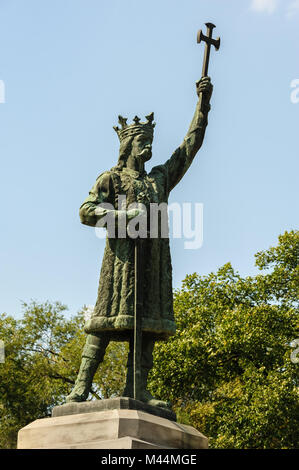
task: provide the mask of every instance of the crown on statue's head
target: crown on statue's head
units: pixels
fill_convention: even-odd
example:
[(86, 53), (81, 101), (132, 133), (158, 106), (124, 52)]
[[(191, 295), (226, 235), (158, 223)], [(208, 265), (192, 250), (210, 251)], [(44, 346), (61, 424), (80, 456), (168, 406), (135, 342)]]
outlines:
[(112, 128), (117, 132), (120, 142), (128, 137), (142, 134), (153, 138), (153, 132), (155, 125), (153, 121), (154, 117), (154, 113), (153, 112), (146, 116), (147, 122), (140, 122), (140, 118), (136, 115), (134, 119), (133, 118), (134, 124), (128, 125), (127, 122), (127, 118), (120, 116), (118, 118), (119, 123), (121, 124), (122, 128), (115, 126)]

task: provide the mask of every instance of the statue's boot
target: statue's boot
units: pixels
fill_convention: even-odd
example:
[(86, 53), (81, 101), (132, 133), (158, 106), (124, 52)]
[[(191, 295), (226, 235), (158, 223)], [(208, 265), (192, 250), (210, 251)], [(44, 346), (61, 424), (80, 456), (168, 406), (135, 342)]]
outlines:
[(148, 403), (149, 405), (161, 407), (166, 408), (171, 408), (171, 404), (168, 400), (168, 402), (156, 399), (155, 399), (147, 389), (147, 380), (149, 372), (151, 368), (141, 367), (141, 401)]
[(89, 334), (86, 341), (82, 354), (82, 359), (79, 372), (73, 390), (66, 398), (66, 402), (81, 402), (87, 400), (92, 384), (93, 378), (99, 365), (103, 360), (109, 339), (96, 335)]
[[(153, 365), (153, 358), (152, 354), (154, 346), (154, 340), (149, 336), (143, 333), (142, 344), (141, 371), (140, 383), (141, 387), (140, 395), (140, 400), (151, 405), (166, 408), (171, 408), (171, 403), (160, 400), (154, 398), (147, 389), (147, 380), (149, 372)], [(133, 385), (134, 383), (133, 355), (134, 348), (133, 341), (130, 341), (130, 348), (128, 357), (127, 368), (126, 385), (124, 390), (123, 395), (127, 397), (134, 397)]]

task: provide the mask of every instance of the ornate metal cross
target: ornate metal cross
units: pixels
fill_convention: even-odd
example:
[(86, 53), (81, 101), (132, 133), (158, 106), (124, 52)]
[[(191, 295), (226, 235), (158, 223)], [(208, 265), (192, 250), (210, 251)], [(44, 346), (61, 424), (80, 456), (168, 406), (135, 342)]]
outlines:
[(216, 26), (214, 24), (210, 23), (205, 23), (207, 27), (207, 35), (204, 35), (201, 30), (198, 31), (197, 38), (197, 43), (201, 43), (202, 41), (206, 43), (205, 50), (203, 65), (202, 73), (202, 77), (204, 77), (208, 76), (208, 70), (210, 54), (211, 45), (213, 45), (217, 51), (220, 47), (220, 40), (219, 36), (217, 39), (212, 38), (213, 30)]

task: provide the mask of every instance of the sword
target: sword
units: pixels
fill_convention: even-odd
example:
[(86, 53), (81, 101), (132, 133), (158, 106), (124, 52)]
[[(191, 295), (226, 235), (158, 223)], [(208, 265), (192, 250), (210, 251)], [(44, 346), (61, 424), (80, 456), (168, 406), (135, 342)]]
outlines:
[(142, 342), (142, 318), (143, 296), (143, 239), (138, 237), (135, 239), (134, 252), (134, 266), (135, 270), (134, 289), (134, 344), (133, 367), (133, 398), (140, 401), (141, 395), (141, 364)]

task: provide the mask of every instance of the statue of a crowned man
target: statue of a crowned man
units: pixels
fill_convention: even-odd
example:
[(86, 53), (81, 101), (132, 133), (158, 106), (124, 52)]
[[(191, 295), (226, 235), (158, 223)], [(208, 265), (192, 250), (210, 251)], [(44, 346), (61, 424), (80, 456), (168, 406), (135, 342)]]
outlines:
[[(197, 94), (199, 98), (191, 125), (182, 143), (165, 163), (154, 167), (148, 174), (145, 170), (145, 164), (151, 157), (154, 125), (153, 120), (153, 113), (147, 117), (147, 122), (143, 123), (136, 117), (133, 124), (127, 126), (126, 119), (119, 117), (122, 128), (115, 127), (120, 141), (120, 149), (118, 163), (114, 168), (101, 174), (80, 209), (80, 218), (82, 223), (94, 227), (99, 225), (101, 220), (109, 215), (115, 221), (116, 227), (124, 217), (127, 224), (140, 214), (139, 208), (131, 209), (133, 203), (141, 204), (147, 209), (153, 204), (167, 203), (170, 193), (186, 173), (203, 142), (210, 108), (210, 100), (213, 88), (209, 77), (205, 77), (196, 83)], [(84, 327), (87, 337), (83, 351), (81, 364), (74, 388), (67, 398), (67, 402), (76, 402), (85, 401), (89, 394), (95, 372), (102, 361), (109, 341), (129, 341), (126, 384), (123, 396), (133, 397), (133, 340), (134, 318), (134, 239), (128, 235), (117, 237), (117, 229), (112, 238), (108, 233), (100, 277), (98, 295), (93, 314)], [(142, 285), (143, 297), (141, 326), (142, 331), (141, 373), (140, 378), (141, 400), (152, 405), (166, 407), (168, 403), (154, 398), (146, 388), (148, 374), (153, 364), (153, 350), (155, 341), (167, 340), (176, 330), (173, 311), (172, 270), (168, 235), (162, 237), (158, 229), (159, 236), (145, 238), (143, 242), (143, 256), (144, 264)], [(118, 207), (121, 199), (122, 206)]]

